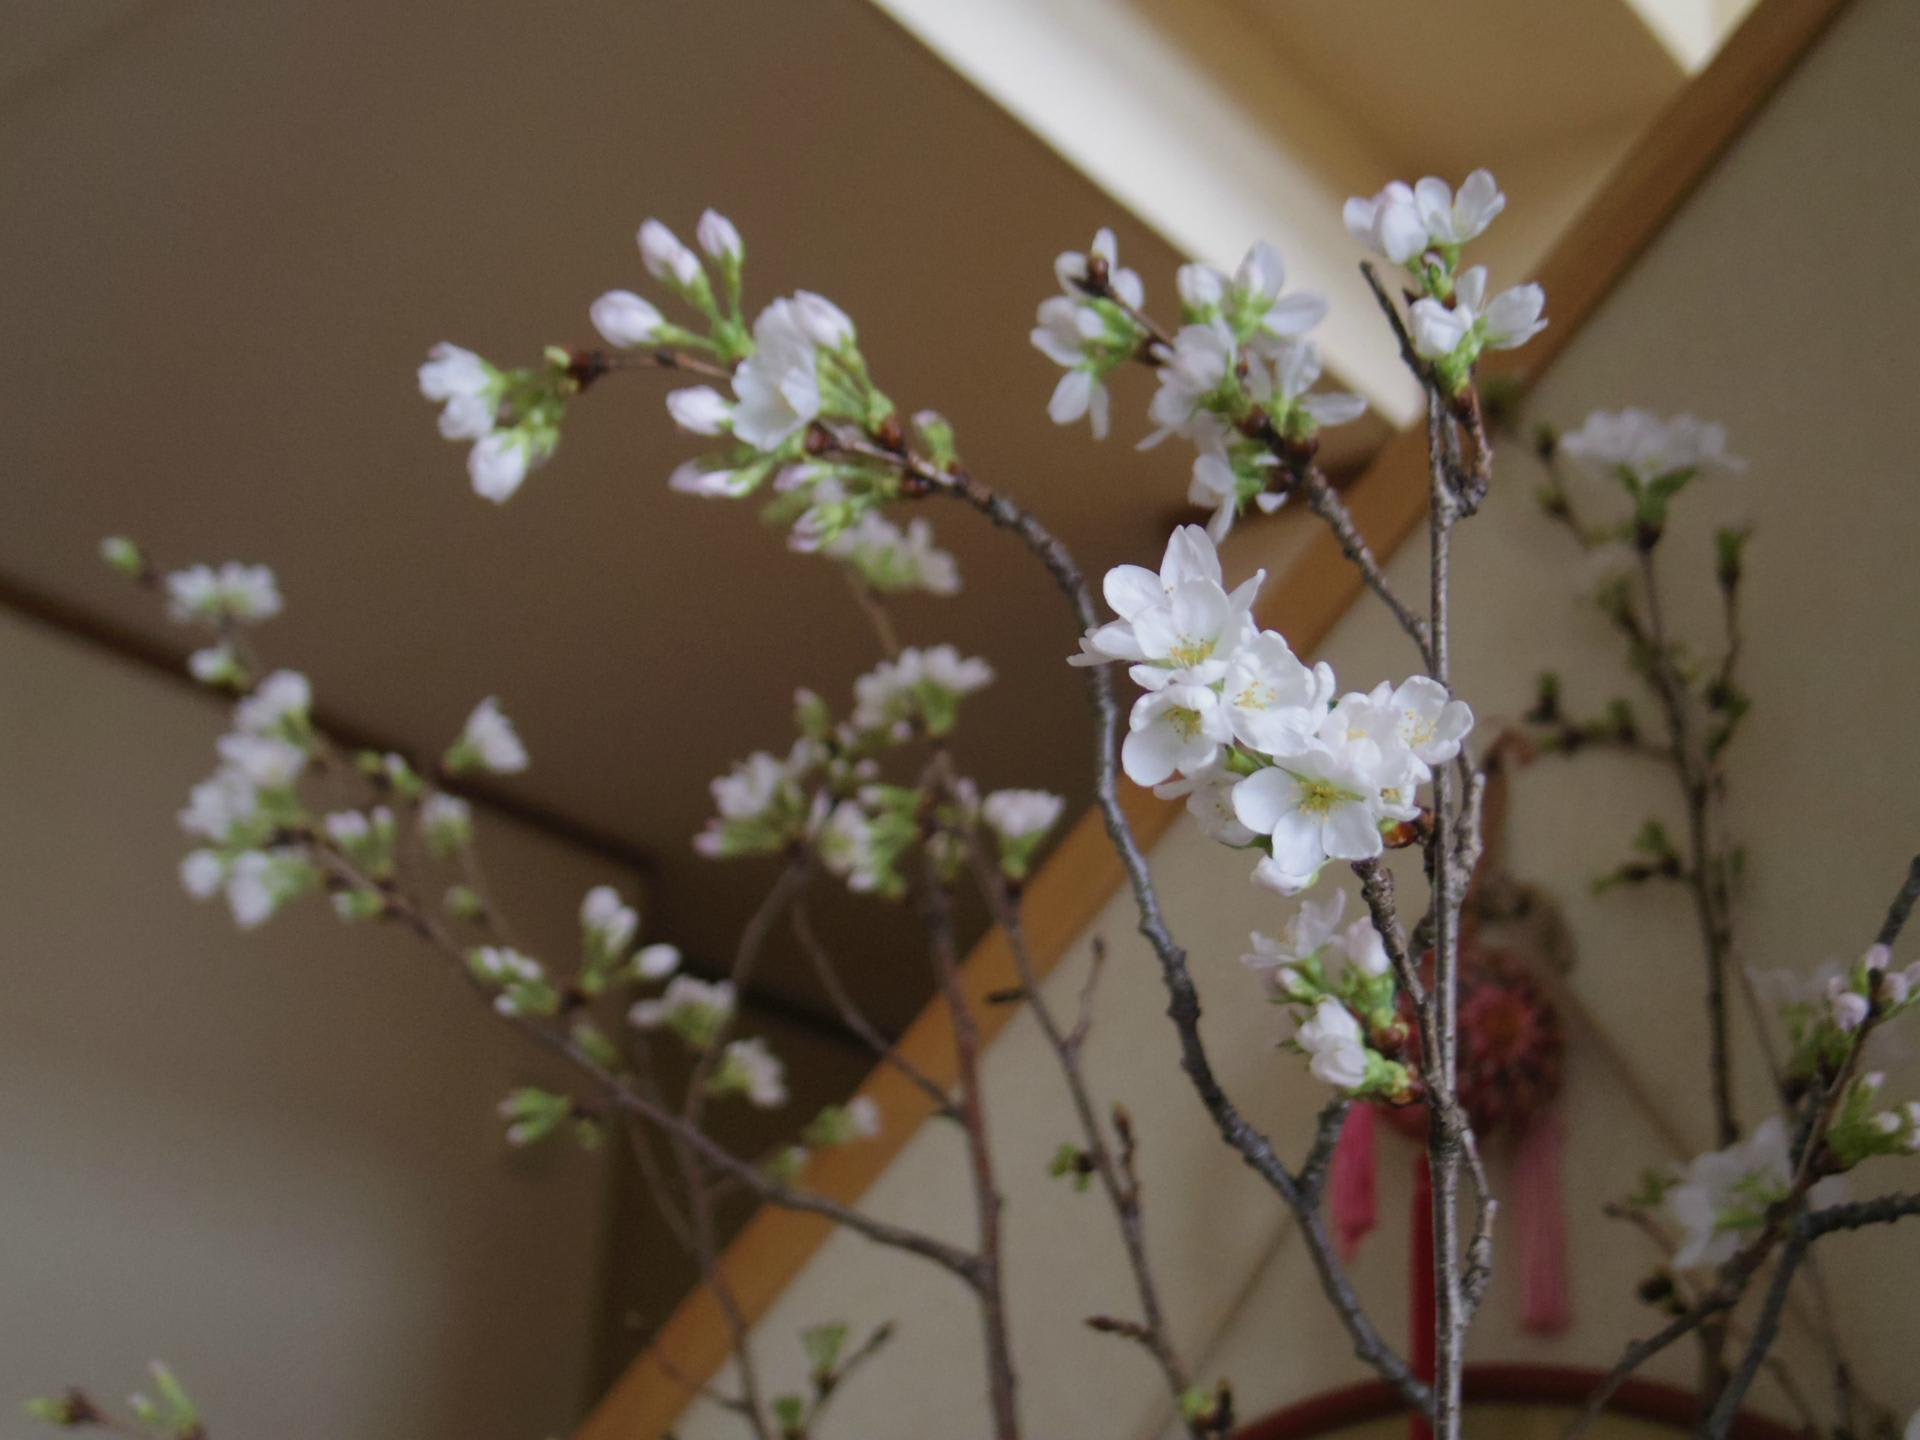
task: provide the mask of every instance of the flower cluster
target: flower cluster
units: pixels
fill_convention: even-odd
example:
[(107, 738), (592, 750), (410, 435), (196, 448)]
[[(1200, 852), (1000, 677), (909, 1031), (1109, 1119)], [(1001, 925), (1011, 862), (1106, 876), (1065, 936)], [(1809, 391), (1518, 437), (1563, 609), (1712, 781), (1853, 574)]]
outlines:
[[(1669, 1182), (1658, 1182), (1659, 1199), (1680, 1237), (1673, 1263), (1682, 1270), (1721, 1265), (1770, 1222), (1772, 1208), (1790, 1195), (1795, 1170), (1786, 1122), (1776, 1113), (1759, 1123), (1748, 1137), (1727, 1148), (1697, 1156)], [(1839, 1197), (1837, 1183), (1829, 1179), (1813, 1187), (1812, 1200), (1817, 1204)]]
[[(228, 562), (220, 566), (195, 565), (167, 574), (163, 580), (170, 618), (179, 623), (204, 625), (216, 633), (215, 643), (192, 652), (187, 665), (191, 674), (203, 684), (243, 691), (254, 679), (236, 633), (238, 627), (270, 619), (281, 611), (283, 603), (273, 571), (265, 566)], [(153, 578), (144, 555), (130, 539), (114, 535), (101, 541), (101, 556), (109, 566), (131, 580), (146, 581)]]
[[(636, 239), (646, 272), (694, 316), (688, 326), (669, 321), (654, 302), (628, 289), (608, 291), (590, 305), (589, 320), (613, 349), (652, 348), (666, 362), (728, 378), (726, 391), (704, 383), (675, 390), (666, 396), (666, 410), (680, 430), (717, 441), (713, 449), (676, 467), (668, 482), (678, 491), (711, 498), (738, 499), (770, 488), (769, 521), (789, 528), (792, 547), (843, 558), (876, 589), (953, 593), (959, 586), (951, 557), (933, 547), (928, 527), (918, 522), (904, 533), (877, 521), (876, 509), (899, 496), (903, 438), (894, 405), (873, 383), (851, 318), (827, 298), (805, 290), (769, 302), (749, 323), (742, 308), (744, 243), (736, 226), (709, 208), (696, 225), (697, 252), (656, 218), (643, 222)], [(469, 463), (475, 490), (498, 503), (516, 493), (528, 472), (555, 453), (568, 400), (615, 363), (605, 355), (549, 349), (540, 368), (504, 371), (462, 348), (442, 342), (418, 371), (422, 394), (443, 406), (439, 427), (446, 438), (474, 442)], [(929, 410), (913, 417), (914, 437), (937, 468), (955, 461), (952, 427)], [(845, 427), (855, 444), (830, 444), (832, 426)]]
[(1578, 429), (1558, 438), (1558, 449), (1590, 469), (1619, 479), (1624, 483), (1643, 487), (1682, 473), (1695, 473), (1712, 469), (1736, 472), (1745, 469), (1745, 461), (1727, 452), (1725, 427), (1685, 414), (1663, 418), (1643, 409), (1630, 408), (1616, 412), (1593, 411)]
[(1065, 370), (1049, 401), (1048, 413), (1056, 424), (1067, 425), (1086, 417), (1096, 438), (1105, 438), (1110, 426), (1110, 399), (1104, 382), (1118, 368), (1134, 358), (1149, 338), (1137, 315), (1144, 302), (1144, 288), (1137, 273), (1118, 265), (1117, 242), (1111, 229), (1098, 231), (1088, 252), (1064, 252), (1056, 258), (1055, 273), (1062, 292), (1041, 302), (1030, 338), (1034, 346)]
[(1488, 298), (1488, 277), (1484, 266), (1460, 267), (1463, 246), (1480, 235), (1504, 209), (1507, 200), (1490, 173), (1482, 168), (1469, 175), (1456, 194), (1444, 180), (1428, 176), (1411, 185), (1395, 180), (1371, 198), (1357, 197), (1347, 200), (1343, 218), (1355, 240), (1412, 274), (1423, 293), (1411, 308), (1410, 329), (1414, 347), (1451, 394), (1463, 388), (1474, 364), (1485, 348), (1515, 349), (1543, 329), (1544, 293), (1538, 285), (1522, 285)]
[(1278, 938), (1255, 932), (1242, 962), (1261, 978), (1271, 1001), (1289, 1007), (1297, 1024), (1291, 1043), (1310, 1058), (1309, 1069), (1316, 1078), (1348, 1094), (1400, 1099), (1410, 1094), (1411, 1078), (1404, 1064), (1382, 1053), (1382, 1048), (1398, 1053), (1407, 1032), (1396, 1011), (1396, 986), (1384, 944), (1367, 915), (1342, 925), (1346, 894), (1336, 891), (1325, 901), (1304, 900)]
[(871, 511), (820, 547), (821, 553), (842, 561), (869, 588), (884, 595), (920, 591), (944, 597), (958, 593), (961, 583), (953, 556), (933, 544), (931, 526), (922, 518), (913, 518), (904, 529)]
[(1786, 1070), (1795, 1080), (1831, 1075), (1839, 1069), (1855, 1045), (1862, 1027), (1871, 1021), (1875, 1026), (1920, 1005), (1920, 962), (1895, 969), (1889, 948), (1874, 944), (1853, 965), (1828, 964), (1807, 975), (1781, 970), (1763, 978), (1776, 998), (1791, 1048)]
[(417, 373), (421, 395), (442, 406), (438, 427), (444, 439), (471, 444), (467, 464), (473, 489), (483, 498), (502, 504), (519, 490), (528, 473), (548, 461), (556, 451), (568, 400), (580, 389), (581, 378), (568, 351), (549, 348), (538, 367), (501, 370), (471, 351), (444, 341), (433, 346)]
[(1254, 879), (1287, 895), (1309, 887), (1329, 860), (1371, 860), (1420, 813), (1415, 796), (1434, 766), (1455, 757), (1473, 721), (1469, 708), (1425, 676), (1338, 697), (1331, 667), (1303, 663), (1277, 632), (1259, 630), (1249, 614), (1261, 573), (1230, 592), (1223, 587), (1218, 556), (1206, 531), (1186, 525), (1171, 536), (1159, 573), (1124, 565), (1107, 573), (1103, 592), (1120, 619), (1089, 630), (1071, 664), (1128, 663), (1130, 676), (1144, 691), (1133, 707), (1120, 759), (1134, 782), (1188, 797), (1189, 808), (1217, 840), (1263, 851)]
[[(1671, 503), (1695, 478), (1709, 471), (1736, 472), (1745, 468), (1745, 462), (1727, 451), (1724, 427), (1686, 414), (1662, 418), (1639, 408), (1615, 412), (1596, 411), (1588, 415), (1579, 429), (1551, 441), (1558, 452), (1572, 458), (1583, 470), (1618, 483), (1631, 503), (1631, 519), (1617, 527), (1583, 534), (1583, 542), (1590, 546), (1610, 540), (1635, 541), (1644, 545), (1656, 540), (1664, 529)], [(1723, 586), (1738, 582), (1744, 528), (1719, 532), (1720, 579)], [(1564, 520), (1571, 518), (1570, 500), (1556, 479), (1542, 492), (1541, 499), (1548, 513)]]
[[(796, 697), (796, 723), (801, 733), (785, 757), (757, 751), (711, 784), (717, 814), (693, 842), (700, 853), (714, 859), (780, 853), (805, 845), (852, 890), (896, 899), (906, 891), (902, 861), (923, 831), (923, 804), (920, 790), (881, 782), (879, 756), (920, 736), (943, 737), (953, 730), (960, 701), (992, 681), (987, 662), (942, 645), (923, 649), (909, 647), (856, 680), (851, 718), (837, 724), (820, 697), (804, 690)], [(975, 819), (972, 803), (962, 799), (933, 806), (932, 830), (957, 835)], [(1042, 837), (1034, 834), (1023, 849), (1028, 864)]]
[(642, 1030), (667, 1029), (680, 1037), (690, 1048), (701, 1050), (710, 1046), (731, 1019), (736, 1005), (734, 988), (730, 981), (705, 981), (691, 974), (681, 973), (674, 975), (659, 997), (636, 1002), (629, 1014), (630, 1023)]
[(1096, 437), (1107, 432), (1109, 405), (1103, 380), (1128, 359), (1144, 358), (1158, 368), (1159, 388), (1148, 411), (1156, 427), (1143, 446), (1178, 433), (1197, 448), (1188, 499), (1213, 511), (1209, 532), (1219, 540), (1249, 502), (1269, 512), (1283, 502), (1285, 492), (1271, 487), (1278, 459), (1268, 437), (1303, 446), (1322, 425), (1346, 423), (1364, 413), (1364, 402), (1351, 394), (1313, 392), (1322, 370), (1318, 347), (1306, 336), (1328, 313), (1324, 297), (1306, 292), (1284, 293), (1286, 271), (1279, 253), (1265, 242), (1254, 245), (1232, 276), (1199, 262), (1182, 266), (1177, 278), (1182, 324), (1170, 343), (1155, 343), (1141, 321), (1142, 288), (1135, 272), (1118, 268), (1111, 233), (1102, 230), (1090, 255), (1064, 254), (1056, 266), (1064, 293), (1044, 301), (1031, 339), (1050, 358), (1067, 367), (1049, 406), (1054, 421), (1067, 424), (1090, 412)]
[(1012, 881), (1024, 880), (1031, 872), (1037, 851), (1058, 821), (1065, 803), (1061, 796), (1048, 792), (1029, 789), (1007, 789), (990, 793), (980, 805), (980, 817), (996, 839), (1001, 869)]

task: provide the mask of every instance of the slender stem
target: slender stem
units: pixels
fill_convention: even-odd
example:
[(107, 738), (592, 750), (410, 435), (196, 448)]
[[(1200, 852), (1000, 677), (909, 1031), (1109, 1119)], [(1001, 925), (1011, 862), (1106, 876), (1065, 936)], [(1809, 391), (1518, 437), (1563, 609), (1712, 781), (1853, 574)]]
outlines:
[(871, 1049), (880, 1061), (902, 1074), (933, 1102), (935, 1113), (944, 1119), (958, 1121), (958, 1111), (946, 1090), (911, 1060), (873, 1024), (841, 979), (838, 969), (814, 930), (804, 906), (796, 902), (789, 914), (790, 924), (796, 938), (843, 1023)]
[[(1433, 822), (1429, 853), (1433, 924), (1434, 976), (1431, 1011), (1435, 1085), (1428, 1085), (1429, 1134), (1428, 1145), (1432, 1184), (1436, 1341), (1435, 1440), (1457, 1440), (1460, 1432), (1461, 1376), (1467, 1320), (1458, 1227), (1458, 1179), (1465, 1127), (1457, 1105), (1458, 914), (1452, 846), (1453, 770), (1441, 765), (1432, 780)], [(1450, 690), (1449, 540), (1456, 506), (1445, 474), (1442, 432), (1447, 423), (1438, 391), (1429, 389), (1430, 477), (1429, 676)]]
[(930, 851), (927, 858), (921, 905), (937, 982), (948, 1012), (957, 1060), (959, 1105), (975, 1199), (978, 1236), (976, 1282), (989, 1375), (989, 1398), (997, 1440), (1018, 1440), (1017, 1375), (1012, 1360), (1004, 1287), (1001, 1219), (1004, 1202), (997, 1185), (988, 1135), (979, 1064), (981, 1041), (977, 1020), (961, 983), (950, 896)]
[(1719, 1149), (1733, 1144), (1740, 1132), (1733, 1100), (1728, 1015), (1725, 988), (1731, 933), (1717, 877), (1721, 863), (1710, 834), (1711, 781), (1703, 757), (1696, 753), (1689, 699), (1684, 682), (1675, 670), (1653, 549), (1641, 544), (1638, 550), (1647, 622), (1647, 673), (1667, 719), (1677, 772), (1683, 789), (1688, 833), (1688, 880), (1707, 962), (1708, 1058), (1711, 1095)]
[[(1167, 927), (1147, 861), (1119, 798), (1116, 761), (1119, 713), (1110, 666), (1088, 667), (1089, 692), (1096, 716), (1095, 795), (1111, 842), (1125, 869), (1139, 917), (1139, 930), (1154, 952), (1168, 996), (1168, 1012), (1180, 1045), (1182, 1067), (1222, 1137), (1295, 1213), (1323, 1290), (1347, 1331), (1357, 1356), (1387, 1379), (1411, 1406), (1424, 1412), (1431, 1409), (1431, 1394), (1373, 1325), (1341, 1266), (1315, 1208), (1308, 1203), (1269, 1139), (1247, 1120), (1220, 1086), (1199, 1031), (1200, 1003), (1185, 954)], [(1100, 623), (1093, 596), (1069, 550), (1033, 516), (963, 471), (943, 472), (921, 464), (909, 470), (935, 493), (955, 498), (1016, 535), (1042, 564), (1066, 597), (1082, 629)]]
[[(1043, 993), (1026, 939), (1018, 900), (984, 853), (976, 835), (968, 836), (968, 850), (979, 888), (1009, 945), (1028, 1008), (1054, 1056), (1080, 1126), (1084, 1154), (1113, 1211), (1141, 1307), (1142, 1321), (1135, 1336), (1160, 1367), (1177, 1409), (1190, 1386), (1189, 1376), (1173, 1345), (1145, 1244), (1140, 1188), (1133, 1166), (1133, 1130), (1123, 1111), (1114, 1112), (1123, 1137), (1122, 1160), (1117, 1160), (1107, 1141), (1084, 1072), (1081, 1051), (1090, 1023), (1091, 977), (1083, 994), (1080, 1020), (1071, 1032), (1062, 1029)], [(1190, 1421), (1188, 1431), (1198, 1439), (1205, 1433)]]
[(758, 1166), (735, 1155), (669, 1107), (649, 1097), (628, 1077), (613, 1073), (596, 1061), (558, 1024), (526, 1014), (503, 1014), (493, 1005), (494, 994), (467, 969), (465, 951), (446, 930), (435, 914), (411, 894), (375, 883), (357, 871), (347, 858), (313, 838), (307, 845), (316, 862), (357, 888), (378, 889), (387, 903), (387, 913), (433, 950), (480, 1001), (506, 1024), (579, 1069), (609, 1103), (669, 1135), (681, 1139), (718, 1172), (736, 1180), (761, 1199), (782, 1207), (822, 1216), (876, 1243), (920, 1256), (972, 1284), (979, 1268), (977, 1256), (946, 1242), (865, 1213), (823, 1195), (797, 1189), (774, 1178)]

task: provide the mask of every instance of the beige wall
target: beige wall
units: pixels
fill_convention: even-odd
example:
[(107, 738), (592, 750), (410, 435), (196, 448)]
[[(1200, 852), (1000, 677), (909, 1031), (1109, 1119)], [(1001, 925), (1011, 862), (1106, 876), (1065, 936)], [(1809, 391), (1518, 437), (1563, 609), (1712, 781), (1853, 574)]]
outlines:
[[(1715, 522), (1753, 518), (1749, 683), (1758, 705), (1741, 745), (1732, 818), (1752, 850), (1746, 947), (1757, 966), (1806, 965), (1862, 947), (1916, 843), (1911, 617), (1920, 611), (1920, 571), (1913, 558), (1911, 377), (1920, 370), (1920, 307), (1911, 283), (1912, 236), (1920, 230), (1920, 184), (1896, 138), (1920, 133), (1920, 99), (1904, 70), (1920, 41), (1920, 11), (1897, 0), (1859, 0), (1593, 321), (1537, 395), (1537, 413), (1572, 424), (1592, 405), (1642, 404), (1722, 418), (1753, 468), (1701, 486), (1668, 544), (1674, 560), (1698, 562), (1676, 605), (1689, 622), (1709, 616), (1706, 536)], [(1143, 1134), (1150, 1234), (1183, 1346), (1203, 1373), (1231, 1375), (1247, 1415), (1363, 1374), (1310, 1288), (1277, 1206), (1217, 1143), (1178, 1075), (1156, 976), (1120, 899), (1092, 927), (1114, 951), (1090, 1054), (1104, 1085), (1133, 1109)], [(1530, 773), (1517, 800), (1513, 835), (1524, 872), (1560, 897), (1578, 940), (1580, 994), (1646, 1086), (1695, 1138), (1705, 1139), (1698, 962), (1680, 896), (1590, 897), (1585, 880), (1620, 857), (1642, 817), (1671, 810), (1657, 776), (1594, 759)], [(1022, 1017), (987, 1057), (998, 1145), (1012, 1198), (1013, 1312), (1031, 1434), (1152, 1436), (1166, 1420), (1150, 1373), (1124, 1346), (1086, 1333), (1081, 1316), (1130, 1307), (1104, 1210), (1043, 1180), (1045, 1161), (1071, 1124), (1032, 1023)], [(1603, 626), (1575, 598), (1587, 574), (1526, 500), (1534, 479), (1517, 453), (1505, 463), (1498, 495), (1459, 543), (1457, 668), (1488, 732), (1527, 705), (1535, 671), (1554, 664), (1576, 694), (1600, 702), (1627, 682)], [(837, 1235), (761, 1325), (775, 1385), (801, 1373), (791, 1333), (818, 1318), (902, 1322), (893, 1355), (836, 1401), (836, 1433), (891, 1433), (909, 1395), (918, 1436), (975, 1436), (982, 1426), (975, 1320), (963, 1296), (940, 1276)], [(1594, 1214), (1634, 1167), (1668, 1158), (1587, 1035), (1571, 1043), (1567, 1173), (1576, 1327), (1554, 1342), (1517, 1335), (1511, 1264), (1501, 1272), (1474, 1339), (1473, 1355), (1604, 1365), (1648, 1322), (1628, 1292), (1649, 1258), (1635, 1234)], [(1235, 962), (1248, 928), (1276, 926), (1289, 907), (1247, 885), (1244, 866), (1181, 825), (1155, 850), (1154, 867), (1209, 1004), (1205, 1027), (1224, 1079), (1250, 1114), (1297, 1156), (1321, 1093), (1268, 1044), (1279, 1028)], [(1904, 1415), (1920, 1401), (1910, 1358), (1917, 1260), (1910, 1234), (1836, 1241), (1827, 1252), (1863, 1383)], [(878, 1212), (964, 1233), (966, 1203), (951, 1135), (921, 1134), (868, 1197)], [(1358, 1279), (1390, 1335), (1404, 1334), (1405, 1146), (1383, 1147), (1383, 1226), (1359, 1261)], [(1407, 645), (1363, 607), (1338, 630), (1326, 652), (1350, 685), (1408, 668)], [(1857, 1178), (1861, 1193), (1916, 1183), (1915, 1162), (1882, 1161)], [(1065, 1003), (1084, 973), (1085, 941), (1054, 975), (1049, 991)], [(696, 1406), (679, 1433), (721, 1436), (738, 1422)], [(1747, 1114), (1757, 1114), (1765, 1088), (1748, 1054), (1740, 1070)], [(1403, 587), (1422, 584), (1418, 557), (1394, 566)], [(1653, 1372), (1684, 1381), (1689, 1364), (1676, 1353)], [(1909, 1062), (1893, 1082), (1912, 1095), (1920, 1074)]]
[[(323, 902), (308, 902), (254, 935), (236, 933), (222, 906), (195, 906), (174, 879), (183, 841), (172, 820), (190, 785), (208, 771), (223, 716), (211, 699), (26, 622), (0, 615), (0, 981), (0, 1413), (65, 1382), (82, 1380), (117, 1402), (153, 1356), (172, 1360), (223, 1434), (300, 1437), (529, 1437), (564, 1429), (584, 1397), (602, 1238), (601, 1165), (566, 1149), (505, 1159), (492, 1106), (504, 1089), (537, 1076), (526, 1055), (434, 962), (398, 935), (343, 931)], [(482, 839), (503, 896), (535, 936), (568, 937), (582, 890), (619, 874), (544, 837), (482, 817)]]

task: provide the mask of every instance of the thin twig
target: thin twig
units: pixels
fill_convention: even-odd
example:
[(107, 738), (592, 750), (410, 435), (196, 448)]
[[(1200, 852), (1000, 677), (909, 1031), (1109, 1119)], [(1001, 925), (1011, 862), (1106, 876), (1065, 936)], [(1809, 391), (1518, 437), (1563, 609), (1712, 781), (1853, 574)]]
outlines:
[(829, 999), (847, 1027), (867, 1045), (881, 1062), (898, 1071), (928, 1097), (938, 1118), (957, 1122), (959, 1113), (946, 1089), (906, 1056), (875, 1026), (841, 979), (837, 967), (816, 934), (804, 905), (796, 902), (789, 914), (790, 926)]

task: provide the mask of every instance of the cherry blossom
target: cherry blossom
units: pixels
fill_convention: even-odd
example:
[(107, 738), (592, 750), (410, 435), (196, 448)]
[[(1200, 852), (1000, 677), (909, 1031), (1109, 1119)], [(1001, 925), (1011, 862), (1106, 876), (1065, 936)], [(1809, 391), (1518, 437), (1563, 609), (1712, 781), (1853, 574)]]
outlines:
[(482, 700), (470, 715), (459, 738), (447, 752), (443, 762), (454, 773), (477, 768), (500, 774), (518, 773), (526, 769), (529, 762), (528, 754), (514, 727), (502, 710), (497, 699), (491, 696)]
[(1739, 471), (1745, 469), (1745, 462), (1727, 452), (1725, 427), (1685, 414), (1663, 418), (1643, 409), (1630, 408), (1615, 412), (1595, 411), (1587, 416), (1580, 428), (1559, 438), (1559, 449), (1593, 471), (1624, 472), (1644, 485), (1664, 476), (1707, 470)]

